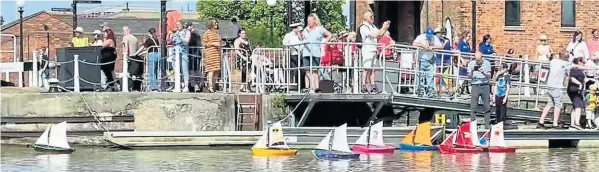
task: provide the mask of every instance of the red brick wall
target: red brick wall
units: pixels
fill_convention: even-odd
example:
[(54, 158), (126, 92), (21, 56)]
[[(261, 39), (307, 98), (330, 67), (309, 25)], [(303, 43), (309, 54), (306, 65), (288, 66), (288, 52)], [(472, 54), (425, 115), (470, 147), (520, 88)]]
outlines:
[[(56, 60), (56, 49), (61, 48), (68, 47), (72, 37), (72, 27), (69, 23), (65, 23), (51, 15), (46, 13), (41, 13), (41, 14), (30, 19), (24, 22), (24, 61), (31, 61), (31, 57), (35, 51), (37, 51), (48, 44), (48, 40), (47, 35), (43, 28), (43, 24), (49, 25), (50, 56), (50, 60)], [(122, 57), (121, 49), (118, 43), (122, 42), (122, 34), (117, 34), (117, 52), (119, 52), (115, 72), (120, 72), (122, 68)], [(0, 46), (2, 50), (12, 51), (14, 42), (7, 37), (2, 37), (2, 42)], [(18, 36), (20, 27), (18, 24), (1, 32), (4, 34), (10, 34)], [(0, 62), (12, 62), (13, 58), (13, 53), (0, 53)], [(10, 81), (16, 85), (18, 80), (18, 73), (10, 73)], [(143, 35), (136, 35), (140, 45), (145, 38)], [(17, 36), (17, 44), (16, 48), (17, 58), (19, 57), (19, 39)], [(27, 86), (27, 73), (25, 73), (24, 85)], [(94, 40), (92, 35), (86, 35), (90, 41)], [(1, 74), (1, 79), (6, 80), (4, 74)]]
[[(584, 39), (591, 39), (590, 33), (591, 29), (599, 27), (599, 4), (595, 1), (584, 1), (578, 0), (576, 4), (576, 28), (561, 28), (561, 1), (521, 1), (521, 30), (509, 30), (504, 27), (505, 19), (505, 1), (486, 1), (485, 3), (477, 2), (477, 26), (476, 30), (477, 38), (476, 46), (481, 41), (484, 34), (490, 34), (493, 39), (493, 43), (498, 54), (503, 55), (510, 48), (514, 48), (518, 55), (523, 54), (534, 55), (538, 41), (539, 35), (544, 32), (549, 36), (551, 45), (555, 51), (565, 49), (573, 33), (577, 29), (581, 29), (584, 33)], [(446, 16), (452, 19), (456, 31), (471, 30), (471, 12), (472, 6), (470, 1), (444, 1), (443, 6)], [(435, 2), (431, 4), (431, 12), (436, 11), (441, 7), (440, 3)], [(431, 25), (436, 26), (441, 26), (441, 20), (434, 19)], [(426, 22), (423, 14), (423, 18), (422, 22)]]

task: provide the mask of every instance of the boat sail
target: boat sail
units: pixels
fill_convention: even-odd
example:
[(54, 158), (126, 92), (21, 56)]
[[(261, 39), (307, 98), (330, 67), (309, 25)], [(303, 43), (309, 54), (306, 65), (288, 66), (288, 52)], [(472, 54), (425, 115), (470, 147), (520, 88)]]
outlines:
[(313, 153), (316, 157), (320, 159), (341, 158), (358, 158), (360, 154), (354, 154), (350, 149), (347, 142), (347, 134), (346, 132), (347, 128), (347, 124), (343, 124), (327, 134), (323, 139), (317, 146)]
[(289, 148), (285, 141), (283, 133), (282, 126), (280, 122), (276, 122), (269, 126), (267, 130), (254, 145), (252, 149), (253, 154), (259, 156), (284, 156), (295, 155), (298, 151), (294, 149), (289, 149)]
[(70, 147), (67, 140), (66, 129), (66, 121), (60, 123), (56, 125), (52, 125), (46, 129), (42, 135), (37, 140), (34, 145), (34, 149), (37, 151), (43, 151), (66, 152), (72, 152), (75, 150)]
[(485, 147), (486, 147), (486, 151), (493, 152), (515, 152), (516, 148), (512, 147), (508, 147), (506, 143), (505, 142), (503, 126), (503, 122), (500, 122), (500, 123), (493, 125), (490, 130), (486, 131), (482, 138), (481, 138), (479, 143)]
[(402, 143), (400, 143), (400, 149), (405, 150), (417, 151), (436, 150), (437, 148), (438, 147), (432, 145), (431, 138), (431, 122), (425, 122), (420, 124), (406, 136), (402, 139)]
[(354, 144), (352, 148), (355, 152), (362, 153), (392, 153), (395, 149), (394, 147), (385, 145), (383, 139), (383, 122), (381, 121), (371, 126), (366, 130), (362, 134)]

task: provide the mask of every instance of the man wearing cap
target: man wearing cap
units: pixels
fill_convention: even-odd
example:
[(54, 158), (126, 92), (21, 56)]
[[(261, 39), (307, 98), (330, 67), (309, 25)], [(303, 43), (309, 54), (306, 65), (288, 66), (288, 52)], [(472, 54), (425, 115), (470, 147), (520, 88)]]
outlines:
[(412, 45), (420, 48), (419, 57), (418, 56), (419, 64), (419, 73), (417, 74), (418, 78), (418, 92), (419, 96), (424, 96), (425, 93), (427, 97), (433, 97), (435, 93), (434, 86), (434, 74), (435, 68), (434, 63), (436, 59), (433, 51), (436, 49), (443, 49), (442, 44), (440, 40), (434, 34), (434, 30), (429, 27), (424, 34), (417, 36)]
[(72, 38), (72, 47), (84, 47), (89, 45), (89, 43), (88, 38), (83, 36), (83, 32), (84, 32), (82, 27), (77, 27), (74, 31), (75, 35), (76, 36)]
[[(303, 47), (301, 44), (303, 39), (302, 32), (303, 28), (301, 23), (295, 23), (288, 26), (292, 29), (292, 30), (284, 36), (283, 41), (283, 45), (290, 50), (290, 57), (289, 66), (292, 70), (290, 72), (291, 83), (297, 83), (299, 87), (303, 86), (302, 85), (298, 83), (298, 79), (299, 78), (304, 78), (304, 73), (302, 72), (299, 77), (298, 75), (298, 71), (300, 70), (296, 69), (300, 66), (300, 61), (298, 58)], [(298, 88), (298, 90), (301, 90), (301, 88)]]

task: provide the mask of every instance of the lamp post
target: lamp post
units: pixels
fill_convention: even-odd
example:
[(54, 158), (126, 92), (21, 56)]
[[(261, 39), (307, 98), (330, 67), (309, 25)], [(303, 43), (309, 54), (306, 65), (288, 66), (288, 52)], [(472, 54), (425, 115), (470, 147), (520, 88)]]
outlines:
[[(273, 23), (272, 18), (273, 20), (272, 16), (275, 14), (273, 14), (269, 15), (269, 17), (270, 21), (269, 19), (270, 35), (270, 42), (272, 42), (274, 37), (273, 34)], [(268, 0), (266, 1), (268, 6), (273, 7), (276, 5), (277, 1), (278, 0)], [(270, 10), (272, 11), (272, 7)]]
[(24, 45), (24, 41), (23, 22), (23, 14), (24, 10), (23, 9), (25, 4), (25, 0), (18, 0), (16, 1), (16, 5), (18, 8), (19, 16), (20, 32), (20, 36), (19, 34), (20, 40), (20, 45), (19, 49), (20, 57), (19, 55), (20, 62), (23, 62), (24, 60), (24, 51), (23, 53)]
[(476, 52), (476, 10), (477, 12), (476, 0), (472, 0), (472, 12), (471, 10), (472, 16), (472, 45), (471, 43), (472, 51), (475, 52)]

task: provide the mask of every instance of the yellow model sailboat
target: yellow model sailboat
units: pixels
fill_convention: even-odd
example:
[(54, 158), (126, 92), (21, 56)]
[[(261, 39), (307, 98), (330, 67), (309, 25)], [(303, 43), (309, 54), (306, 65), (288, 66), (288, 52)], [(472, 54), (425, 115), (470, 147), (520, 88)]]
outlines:
[(263, 134), (255, 145), (251, 148), (253, 155), (258, 156), (289, 156), (296, 155), (297, 151), (296, 149), (289, 149), (288, 145), (285, 142), (284, 136), (283, 134), (281, 122), (277, 122), (268, 127), (267, 131)]
[(431, 122), (425, 122), (420, 124), (406, 136), (402, 139), (402, 143), (400, 143), (399, 148), (400, 146), (400, 150), (421, 151), (437, 150), (437, 146), (433, 146), (430, 137), (431, 139)]

